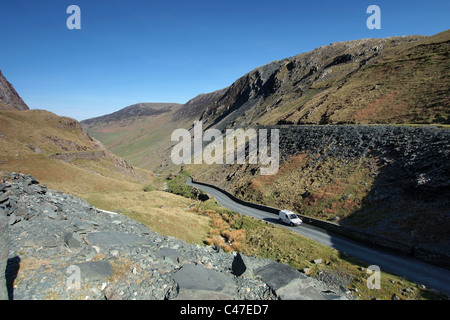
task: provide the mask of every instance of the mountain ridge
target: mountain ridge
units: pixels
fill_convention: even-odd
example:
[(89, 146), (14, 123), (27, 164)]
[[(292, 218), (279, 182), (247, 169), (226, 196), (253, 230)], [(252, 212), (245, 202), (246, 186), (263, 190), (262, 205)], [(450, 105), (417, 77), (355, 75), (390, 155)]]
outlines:
[(126, 118), (131, 117), (151, 116), (156, 115), (163, 113), (168, 112), (181, 106), (181, 104), (175, 103), (136, 103), (112, 113), (94, 118), (86, 119), (80, 122), (89, 125), (94, 124), (98, 122), (102, 122), (119, 121)]
[[(118, 154), (136, 165), (155, 170), (163, 169), (170, 165), (161, 157), (147, 155), (158, 153), (163, 149), (167, 160), (168, 150), (173, 144), (169, 139), (170, 133), (177, 128), (191, 128), (194, 120), (202, 120), (204, 129), (213, 127), (222, 131), (228, 128), (243, 128), (261, 125), (388, 124), (450, 124), (450, 99), (446, 91), (450, 84), (449, 73), (450, 29), (433, 36), (418, 35), (335, 42), (295, 56), (272, 62), (254, 69), (238, 79), (231, 86), (206, 94), (198, 95), (179, 107), (172, 115), (158, 121), (165, 121), (166, 133), (159, 130), (152, 131), (151, 126), (162, 127), (161, 123), (155, 123), (158, 117), (148, 117), (149, 122), (135, 118), (132, 114), (126, 115), (127, 108), (119, 110), (125, 116), (112, 126), (99, 122), (97, 127), (87, 120), (81, 122), (84, 129)], [(165, 141), (156, 148), (151, 146), (156, 137)], [(138, 121), (140, 127), (138, 135), (136, 129)], [(140, 143), (134, 141), (137, 136)]]
[(29, 108), (19, 95), (12, 85), (4, 76), (0, 69), (0, 110), (29, 110)]

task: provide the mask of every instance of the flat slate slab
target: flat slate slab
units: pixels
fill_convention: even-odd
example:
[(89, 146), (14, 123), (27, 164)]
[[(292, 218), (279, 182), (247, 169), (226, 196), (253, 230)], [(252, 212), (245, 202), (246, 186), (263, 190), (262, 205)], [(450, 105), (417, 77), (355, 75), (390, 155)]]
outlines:
[(273, 290), (277, 290), (285, 286), (291, 282), (296, 279), (304, 279), (308, 278), (297, 270), (285, 264), (273, 262), (254, 271), (255, 275), (261, 277), (262, 281), (268, 284)]
[(86, 235), (87, 238), (90, 244), (100, 246), (135, 246), (144, 244), (149, 241), (145, 238), (135, 234), (116, 232), (93, 232)]
[(110, 263), (106, 261), (91, 261), (93, 262), (88, 262), (76, 264), (80, 269), (81, 281), (95, 281), (104, 279), (112, 275), (113, 271), (112, 267)]
[(323, 300), (332, 299), (338, 296), (333, 296), (327, 297), (322, 294), (320, 289), (316, 288), (313, 279), (312, 279), (301, 273), (297, 270), (287, 265), (273, 262), (256, 270), (255, 273), (258, 276), (273, 289), (278, 297), (282, 300)]
[(326, 300), (323, 294), (320, 293), (320, 290), (316, 289), (311, 282), (311, 279), (295, 279), (285, 286), (278, 289), (276, 292), (280, 300)]
[(179, 262), (181, 255), (177, 250), (170, 248), (162, 248), (157, 252), (155, 253), (156, 257), (161, 258), (161, 259), (173, 264), (175, 264), (179, 263)]
[(232, 277), (226, 275), (220, 272), (208, 269), (199, 265), (187, 264), (174, 274), (173, 280), (178, 283), (180, 290), (179, 298), (187, 299), (189, 296), (198, 298), (199, 296), (203, 299), (217, 299), (219, 296), (223, 299), (236, 299), (236, 285)]

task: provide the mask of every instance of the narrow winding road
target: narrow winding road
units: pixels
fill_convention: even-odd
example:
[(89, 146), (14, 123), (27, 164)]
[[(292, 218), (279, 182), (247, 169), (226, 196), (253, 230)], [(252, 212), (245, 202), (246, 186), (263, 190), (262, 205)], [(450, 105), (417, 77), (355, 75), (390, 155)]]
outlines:
[(233, 211), (278, 225), (310, 238), (320, 243), (363, 261), (372, 265), (376, 265), (383, 271), (398, 275), (417, 283), (427, 286), (450, 296), (450, 270), (427, 263), (409, 256), (396, 253), (376, 247), (370, 246), (314, 226), (303, 224), (297, 227), (293, 227), (280, 223), (277, 216), (272, 213), (242, 205), (236, 202), (220, 191), (210, 187), (198, 184), (188, 179), (187, 184), (195, 187), (211, 195), (222, 205)]

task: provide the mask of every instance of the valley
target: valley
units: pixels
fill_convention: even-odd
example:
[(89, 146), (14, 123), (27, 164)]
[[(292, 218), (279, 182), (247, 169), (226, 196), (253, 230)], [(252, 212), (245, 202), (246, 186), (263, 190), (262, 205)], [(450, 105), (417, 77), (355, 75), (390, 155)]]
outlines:
[[(367, 264), (335, 249), (324, 246), (308, 238), (242, 215), (225, 208), (198, 189), (184, 184), (187, 177), (216, 186), (245, 201), (273, 207), (291, 209), (305, 217), (353, 230), (374, 238), (385, 238), (407, 249), (402, 252), (449, 269), (450, 191), (450, 103), (448, 91), (450, 84), (450, 30), (428, 37), (419, 35), (338, 42), (256, 68), (223, 89), (197, 96), (185, 103), (138, 103), (107, 115), (78, 122), (43, 110), (30, 109), (0, 72), (0, 171), (4, 177), (17, 172), (31, 176), (50, 189), (71, 194), (102, 210), (119, 213), (141, 223), (154, 232), (200, 246), (210, 246), (226, 252), (236, 252), (284, 263), (315, 279), (337, 283), (346, 289), (347, 294), (362, 299), (416, 299), (438, 299), (443, 296), (420, 283), (416, 284), (383, 271), (383, 291), (373, 292), (366, 288)], [(264, 175), (262, 162), (250, 162), (249, 143), (242, 141), (240, 146), (245, 152), (245, 161), (225, 162), (197, 161), (190, 147), (186, 162), (174, 162), (172, 152), (177, 143), (170, 138), (177, 128), (190, 137), (209, 131), (224, 134), (229, 130), (276, 130), (280, 133), (277, 145), (280, 157), (276, 172)], [(194, 124), (199, 121), (204, 125), (199, 131)], [(210, 141), (201, 137), (202, 148)]]

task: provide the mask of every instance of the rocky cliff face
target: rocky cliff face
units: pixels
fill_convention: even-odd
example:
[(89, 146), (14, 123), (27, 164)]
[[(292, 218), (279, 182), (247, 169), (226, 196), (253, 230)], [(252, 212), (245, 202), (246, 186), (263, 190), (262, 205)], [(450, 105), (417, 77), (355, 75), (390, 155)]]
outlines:
[(18, 94), (14, 88), (3, 75), (0, 69), (0, 110), (29, 110), (29, 108)]
[(246, 127), (256, 124), (316, 124), (351, 123), (447, 123), (449, 119), (449, 99), (446, 89), (450, 84), (448, 74), (448, 59), (450, 39), (450, 30), (432, 37), (414, 36), (394, 37), (383, 39), (365, 39), (331, 44), (297, 56), (274, 62), (251, 71), (231, 85), (222, 97), (208, 106), (202, 114), (200, 118), (210, 126), (214, 126), (222, 130), (227, 127)]
[(201, 94), (197, 96), (190, 100), (186, 103), (177, 111), (173, 117), (174, 121), (179, 121), (183, 119), (198, 119), (199, 115), (201, 115), (207, 107), (215, 103), (219, 99), (227, 92), (228, 88), (218, 90), (211, 93), (205, 94)]

